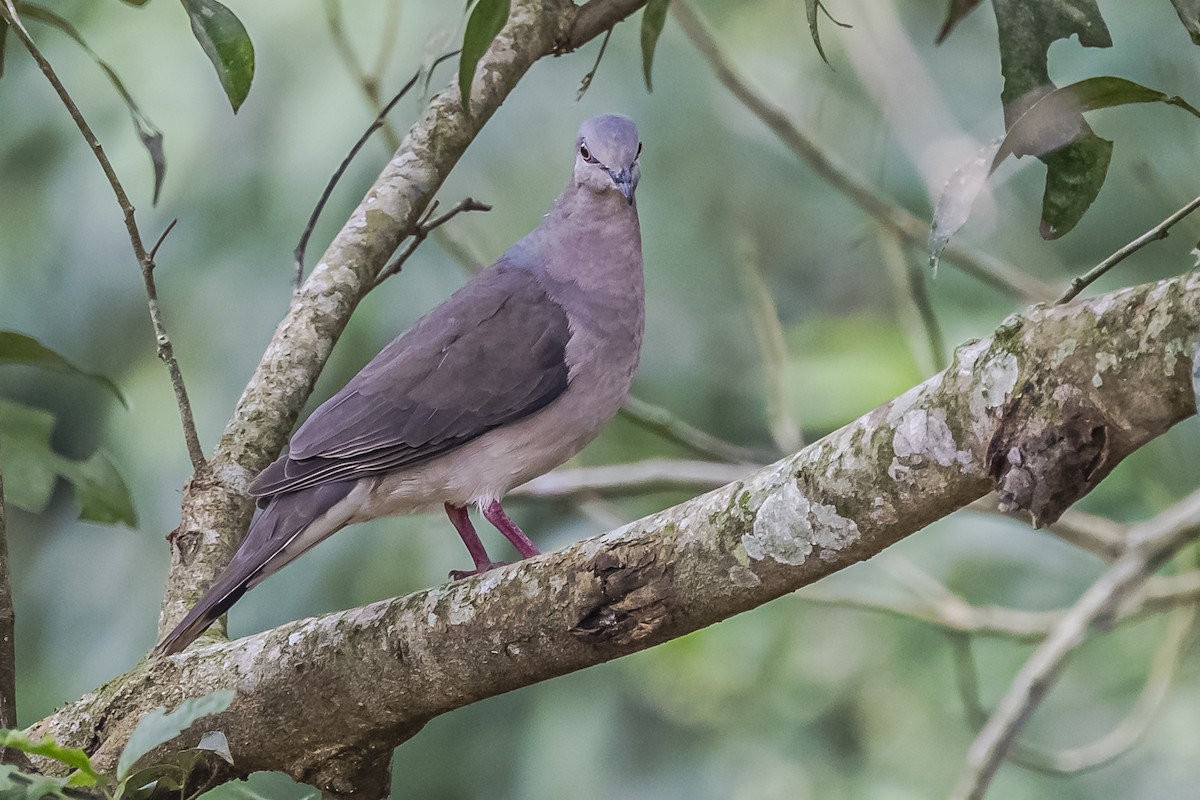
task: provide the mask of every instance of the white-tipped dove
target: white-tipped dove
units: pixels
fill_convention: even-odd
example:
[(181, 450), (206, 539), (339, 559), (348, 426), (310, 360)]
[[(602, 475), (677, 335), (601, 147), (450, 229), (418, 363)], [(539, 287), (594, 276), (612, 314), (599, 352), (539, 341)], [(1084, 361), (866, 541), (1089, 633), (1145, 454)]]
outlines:
[(264, 469), (250, 487), (258, 506), (244, 542), (202, 599), (154, 649), (158, 656), (182, 651), (247, 591), (347, 524), (443, 505), (474, 562), (473, 570), (450, 573), (453, 579), (495, 568), (467, 515), (473, 503), (525, 558), (539, 551), (504, 511), (499, 501), (509, 490), (562, 464), (589, 443), (614, 415), (626, 397), (638, 362), (644, 323), (642, 253), (635, 197), (641, 146), (634, 123), (622, 115), (602, 115), (585, 121), (576, 140), (573, 178), (539, 225), (448, 299), (391, 342), (340, 391), (319, 407), (293, 435), (289, 452)]

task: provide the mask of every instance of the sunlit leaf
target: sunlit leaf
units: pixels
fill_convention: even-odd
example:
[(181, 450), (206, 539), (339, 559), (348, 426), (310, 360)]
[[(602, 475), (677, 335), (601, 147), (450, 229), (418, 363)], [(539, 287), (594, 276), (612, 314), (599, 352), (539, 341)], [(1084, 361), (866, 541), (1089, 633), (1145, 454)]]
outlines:
[(805, 0), (806, 14), (811, 36), (819, 54), (824, 62), (828, 65), (829, 61), (824, 51), (820, 38), (818, 26), (818, 12), (824, 12), (827, 18), (834, 24), (840, 27), (847, 28), (852, 27), (833, 18), (820, 0)]
[(161, 707), (150, 712), (141, 719), (129, 739), (118, 760), (117, 773), (118, 780), (124, 778), (140, 758), (158, 746), (176, 737), (198, 719), (227, 709), (236, 695), (230, 690), (218, 690), (204, 696), (185, 700), (173, 711), (168, 713)]
[(0, 330), (0, 366), (11, 365), (26, 365), (70, 372), (96, 382), (110, 391), (124, 405), (128, 408), (128, 403), (118, 387), (108, 377), (81, 369), (53, 350), (32, 337), (14, 331)]
[(935, 40), (937, 44), (941, 44), (959, 22), (980, 4), (982, 0), (950, 0), (946, 19)]
[(142, 111), (134, 100), (113, 68), (93, 51), (79, 32), (69, 21), (49, 9), (23, 1), (19, 5), (23, 18), (37, 21), (54, 27), (68, 36), (80, 46), (106, 75), (112, 85), (124, 102), (130, 114), (139, 139), (151, 157), (154, 174), (153, 204), (157, 204), (165, 175), (166, 167), (162, 133)]
[(648, 92), (652, 90), (652, 66), (657, 43), (665, 24), (666, 15), (669, 7), (670, 0), (649, 0), (643, 11), (640, 35), (644, 77)]
[(190, 20), (193, 33), (213, 65), (235, 114), (246, 98), (253, 80), (255, 66), (253, 45), (243, 25), (233, 12), (215, 0), (181, 0)]
[(461, 101), (464, 111), (470, 113), (469, 105), (471, 88), (477, 64), (492, 42), (501, 31), (508, 18), (510, 10), (510, 0), (480, 0), (475, 5), (468, 19), (464, 35), (459, 62), (459, 82)]
[(1172, 0), (1180, 20), (1187, 31), (1193, 43), (1200, 45), (1200, 0)]
[(0, 399), (0, 464), (4, 468), (6, 501), (33, 514), (43, 512), (50, 499), (57, 479), (61, 477), (69, 482), (81, 507), (81, 519), (105, 523), (122, 522), (132, 527), (137, 523), (129, 490), (105, 454), (98, 452), (85, 461), (73, 461), (54, 451), (50, 445), (55, 419), (49, 412)]
[[(1110, 47), (1111, 37), (1094, 0), (1059, 0), (1053, 3), (1030, 3), (1025, 0), (993, 0), (998, 29), (1002, 74), (1005, 80), (1001, 96), (1004, 106), (1006, 128), (1011, 129), (1018, 119), (1039, 100), (1056, 88), (1049, 76), (1047, 63), (1049, 46), (1058, 40), (1077, 36), (1081, 45), (1092, 47)], [(1041, 157), (1048, 170), (1041, 225), (1043, 236), (1054, 238), (1070, 232), (1090, 205), (1106, 176), (1111, 145), (1094, 134), (1078, 113), (1073, 123), (1078, 134), (1069, 146)]]
[(95, 770), (87, 754), (82, 749), (63, 747), (47, 737), (39, 742), (32, 740), (23, 731), (0, 729), (0, 747), (12, 748), (28, 754), (53, 759), (87, 776), (91, 781), (90, 786), (103, 778)]
[(253, 772), (244, 780), (235, 780), (220, 785), (202, 794), (197, 800), (314, 800), (320, 797), (320, 791), (308, 785), (297, 783), (284, 773), (276, 772)]

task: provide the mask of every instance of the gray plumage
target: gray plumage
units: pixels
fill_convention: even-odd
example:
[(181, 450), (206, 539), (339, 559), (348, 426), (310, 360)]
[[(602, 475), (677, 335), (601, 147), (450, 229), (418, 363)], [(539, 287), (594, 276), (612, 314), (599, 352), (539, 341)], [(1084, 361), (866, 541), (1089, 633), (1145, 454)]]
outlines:
[(259, 504), (243, 544), (206, 594), (154, 651), (160, 655), (181, 651), (251, 588), (342, 527), (351, 523), (443, 505), (475, 561), (471, 574), (494, 567), (467, 518), (466, 507), (474, 503), (525, 557), (538, 551), (498, 504), (505, 492), (567, 461), (598, 434), (625, 400), (638, 361), (644, 320), (641, 243), (635, 198), (641, 147), (634, 122), (620, 115), (604, 115), (585, 121), (578, 134), (574, 175), (540, 225), (439, 306), (390, 343), (339, 392), (319, 407), (293, 435), (289, 452), (268, 466), (250, 486)]

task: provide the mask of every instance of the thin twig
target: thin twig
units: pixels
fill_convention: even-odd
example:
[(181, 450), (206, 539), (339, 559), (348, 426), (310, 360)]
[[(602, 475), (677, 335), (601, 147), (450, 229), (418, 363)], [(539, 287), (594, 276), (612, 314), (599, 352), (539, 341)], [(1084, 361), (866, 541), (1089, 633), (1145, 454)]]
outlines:
[(925, 282), (925, 271), (906, 255), (903, 238), (893, 230), (879, 226), (877, 238), (884, 267), (892, 283), (898, 312), (910, 343), (910, 350), (922, 376), (926, 377), (939, 371), (947, 365), (944, 340)]
[[(334, 189), (344, 174), (349, 165), (376, 130), (383, 126), (387, 115), (413, 87), (419, 79), (422, 73), (419, 69), (404, 85), (398, 93), (382, 108), (339, 165), (326, 185), (303, 230), (298, 243), (293, 253), (295, 267), (294, 290), (298, 290), (303, 280), (304, 268), (304, 258), (308, 243), (317, 222)], [(441, 55), (434, 63), (431, 69), (459, 53), (455, 51)]]
[(431, 232), (447, 222), (459, 213), (470, 211), (491, 211), (491, 206), (467, 197), (444, 214), (436, 218), (430, 219), (437, 206), (437, 200), (432, 204), (421, 221), (412, 233), (403, 251), (379, 272), (372, 287), (376, 288), (388, 278), (400, 272), (404, 264)]
[[(716, 74), (717, 78), (795, 154), (819, 176), (883, 225), (915, 245), (924, 246), (928, 238), (928, 224), (902, 207), (880, 197), (869, 184), (853, 176), (815, 143), (790, 120), (782, 109), (767, 100), (733, 69), (732, 63), (719, 47), (708, 25), (685, 0), (677, 0), (669, 6), (682, 29)], [(980, 280), (1000, 290), (1029, 302), (1043, 301), (1056, 295), (1057, 289), (1051, 285), (983, 254), (952, 244), (945, 249), (944, 258)]]
[(599, 50), (595, 63), (582, 79), (577, 92), (576, 100), (580, 101), (588, 90), (598, 70), (605, 52), (608, 43), (613, 33), (613, 28), (610, 28), (605, 35)]
[[(389, 4), (388, 17), (383, 26), (383, 39), (375, 69), (368, 73), (356, 53), (346, 33), (342, 20), (340, 2), (336, 0), (325, 0), (324, 4), (326, 23), (337, 54), (349, 73), (362, 92), (371, 110), (378, 113), (380, 105), (379, 88), (392, 46), (389, 42), (394, 39), (396, 22), (399, 12), (399, 3)], [(379, 128), (390, 153), (400, 147), (400, 136), (390, 121), (384, 120)]]
[(537, 478), (513, 490), (509, 495), (536, 498), (568, 498), (586, 501), (596, 496), (631, 495), (670, 490), (701, 491), (717, 488), (741, 479), (755, 469), (756, 465), (668, 459), (651, 459), (635, 462), (593, 467), (560, 468)]
[(174, 218), (166, 227), (156, 240), (148, 254), (153, 268), (158, 251), (178, 222), (178, 218)]
[(712, 435), (683, 421), (666, 409), (652, 404), (631, 395), (626, 400), (620, 412), (624, 417), (669, 440), (686, 447), (698, 454), (733, 464), (750, 464), (761, 463), (765, 460), (750, 450)]
[(1147, 579), (1151, 570), (1193, 539), (1196, 527), (1200, 525), (1200, 490), (1143, 523), (1131, 527), (1125, 551), (1061, 619), (1020, 670), (994, 712), (969, 749), (967, 767), (951, 796), (952, 800), (980, 800), (1017, 736), (1061, 673), (1067, 659), (1084, 640), (1089, 629), (1096, 623), (1108, 621)]
[[(16, 703), (16, 678), (14, 625), (15, 617), (12, 597), (8, 557), (3, 478), (0, 473), (0, 728), (13, 729), (17, 728)], [(0, 748), (0, 762), (7, 754), (5, 748)]]
[(766, 386), (768, 423), (774, 443), (781, 452), (795, 452), (803, 446), (803, 437), (801, 429), (793, 415), (798, 404), (789, 388), (788, 371), (789, 361), (783, 328), (776, 305), (761, 271), (759, 254), (754, 240), (751, 236), (744, 234), (738, 237), (738, 251), (736, 259), (749, 308), (748, 310), (763, 365)]
[(1154, 227), (1116, 251), (1086, 273), (1073, 279), (1068, 290), (1058, 299), (1057, 304), (1066, 303), (1078, 296), (1083, 290), (1125, 259), (1151, 242), (1167, 238), (1169, 229), (1177, 223), (1200, 207), (1200, 196), (1198, 196)]
[[(1129, 526), (1115, 522), (1108, 518), (1069, 508), (1055, 523), (1046, 527), (1045, 531), (1074, 546), (1092, 553), (1107, 561), (1113, 561), (1122, 554)], [(999, 500), (994, 492), (966, 506), (965, 511), (1020, 519), (1030, 523), (1031, 519), (1027, 511), (1002, 512), (999, 508)]]
[(153, 254), (146, 251), (135, 219), (135, 209), (95, 134), (53, 69), (22, 25), (13, 5), (7, 2), (5, 7), (0, 9), (0, 17), (7, 21), (26, 49), (36, 61), (40, 70), (50, 83), (95, 156), (117, 199), (133, 251), (140, 267), (147, 296), (149, 312), (157, 344), (157, 354), (167, 367), (181, 417), (184, 437), (193, 470), (200, 471), (206, 463), (195, 426), (192, 410), (182, 375), (159, 308), (155, 279)]

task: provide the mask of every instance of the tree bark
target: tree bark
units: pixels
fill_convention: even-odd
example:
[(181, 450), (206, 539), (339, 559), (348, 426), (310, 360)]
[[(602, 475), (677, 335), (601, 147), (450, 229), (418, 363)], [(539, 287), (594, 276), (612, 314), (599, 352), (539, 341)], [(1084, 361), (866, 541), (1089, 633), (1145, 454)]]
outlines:
[[(205, 719), (201, 729), (225, 732), (239, 772), (276, 768), (331, 792), (336, 764), (355, 764), (404, 742), (435, 716), (479, 700), (651, 647), (770, 601), (868, 557), (1000, 486), (1010, 504), (1053, 510), (1083, 495), (1123, 457), (1195, 412), (1190, 359), (1200, 337), (1200, 273), (1061, 305), (1035, 308), (1003, 322), (991, 338), (960, 346), (949, 369), (799, 452), (715, 491), (596, 538), (488, 573), (368, 606), (292, 623), (238, 641), (216, 644), (146, 663), (33, 726), (30, 733), (88, 749), (99, 766), (111, 768), (137, 720), (150, 709), (223, 688), (237, 691), (229, 710)], [(1058, 441), (1083, 442), (1089, 456), (1056, 462), (1046, 457)], [(1023, 470), (1034, 485), (1053, 484), (1050, 501), (1011, 476)], [(189, 732), (166, 747), (193, 745), (200, 734)]]

